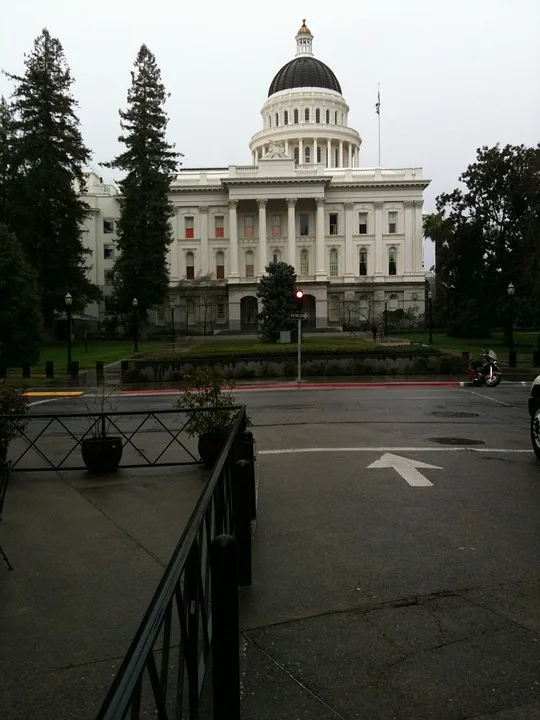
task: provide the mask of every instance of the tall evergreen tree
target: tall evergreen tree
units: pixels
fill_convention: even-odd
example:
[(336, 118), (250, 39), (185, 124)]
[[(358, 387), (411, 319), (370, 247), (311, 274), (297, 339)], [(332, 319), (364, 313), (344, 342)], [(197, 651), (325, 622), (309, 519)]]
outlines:
[(173, 238), (170, 220), (173, 210), (169, 197), (171, 174), (178, 168), (178, 154), (166, 140), (167, 116), (163, 110), (167, 96), (155, 58), (146, 45), (141, 45), (132, 72), (132, 83), (127, 96), (127, 109), (120, 111), (122, 134), (118, 139), (127, 148), (111, 162), (103, 165), (126, 172), (125, 178), (119, 182), (122, 193), (120, 217), (117, 228), (119, 254), (114, 267), (114, 288), (115, 304), (118, 311), (125, 314), (130, 312), (133, 297), (138, 298), (138, 309), (143, 334), (147, 310), (152, 306), (164, 302), (168, 291), (169, 279), (166, 254)]
[(88, 213), (88, 206), (79, 196), (78, 191), (85, 188), (84, 168), (91, 156), (83, 142), (76, 113), (77, 103), (70, 92), (73, 80), (60, 42), (45, 29), (34, 43), (34, 50), (25, 60), (26, 71), (23, 76), (5, 74), (16, 83), (13, 98), (15, 141), (13, 145), (13, 166), (16, 176), (13, 181), (10, 205), (10, 227), (16, 234), (31, 262), (37, 270), (44, 318), (47, 326), (51, 325), (56, 312), (65, 310), (64, 297), (68, 290), (73, 297), (74, 308), (81, 308), (99, 297), (99, 290), (86, 279), (86, 259), (89, 251), (85, 249), (82, 239), (82, 225)]
[(38, 293), (36, 273), (24, 254), (16, 237), (8, 231), (6, 226), (0, 223), (0, 360), (12, 366), (25, 362), (35, 363), (39, 357), (41, 327), (40, 298)]
[(269, 263), (266, 269), (267, 273), (260, 280), (257, 287), (257, 297), (261, 299), (263, 308), (259, 316), (262, 335), (261, 339), (265, 342), (274, 343), (278, 341), (282, 330), (294, 330), (297, 321), (291, 319), (290, 315), (297, 311), (297, 302), (294, 297), (297, 278), (294, 268), (285, 262)]
[(9, 202), (13, 184), (13, 144), (14, 140), (13, 125), (13, 117), (12, 110), (3, 96), (0, 99), (0, 222), (8, 223), (9, 211)]

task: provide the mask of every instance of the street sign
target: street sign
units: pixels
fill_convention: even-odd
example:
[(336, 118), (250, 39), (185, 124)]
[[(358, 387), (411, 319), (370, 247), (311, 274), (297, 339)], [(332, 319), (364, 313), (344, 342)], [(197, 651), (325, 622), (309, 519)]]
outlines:
[(291, 313), (289, 318), (294, 319), (307, 320), (309, 316), (310, 315), (306, 312), (302, 312), (304, 313)]

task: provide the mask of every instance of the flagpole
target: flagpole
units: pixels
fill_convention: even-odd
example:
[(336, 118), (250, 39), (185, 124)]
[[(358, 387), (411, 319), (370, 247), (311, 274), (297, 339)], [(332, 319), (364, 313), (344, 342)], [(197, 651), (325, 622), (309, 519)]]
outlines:
[(380, 105), (380, 83), (378, 83), (378, 101), (377, 105), (378, 125), (378, 167), (381, 168), (381, 128)]

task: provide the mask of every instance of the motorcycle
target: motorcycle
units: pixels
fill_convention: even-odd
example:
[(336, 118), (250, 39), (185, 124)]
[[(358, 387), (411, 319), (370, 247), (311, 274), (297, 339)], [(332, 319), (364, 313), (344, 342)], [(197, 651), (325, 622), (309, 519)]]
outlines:
[(468, 379), (472, 380), (474, 385), (478, 387), (484, 384), (488, 387), (496, 387), (501, 381), (501, 371), (498, 362), (497, 354), (492, 350), (482, 351), (482, 361), (470, 361), (468, 369)]

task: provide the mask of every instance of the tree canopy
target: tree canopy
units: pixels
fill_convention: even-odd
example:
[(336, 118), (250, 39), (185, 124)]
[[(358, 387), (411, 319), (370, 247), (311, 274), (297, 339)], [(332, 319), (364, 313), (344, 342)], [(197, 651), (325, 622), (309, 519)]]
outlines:
[(297, 302), (294, 297), (294, 292), (296, 288), (297, 277), (293, 267), (283, 262), (269, 264), (266, 269), (267, 274), (260, 278), (257, 288), (257, 297), (261, 299), (263, 308), (259, 316), (261, 332), (263, 341), (273, 343), (278, 341), (282, 330), (294, 329), (295, 321), (290, 319), (290, 314), (297, 311)]

